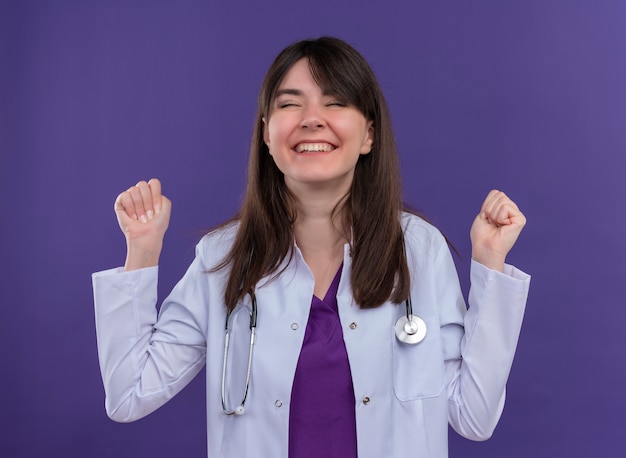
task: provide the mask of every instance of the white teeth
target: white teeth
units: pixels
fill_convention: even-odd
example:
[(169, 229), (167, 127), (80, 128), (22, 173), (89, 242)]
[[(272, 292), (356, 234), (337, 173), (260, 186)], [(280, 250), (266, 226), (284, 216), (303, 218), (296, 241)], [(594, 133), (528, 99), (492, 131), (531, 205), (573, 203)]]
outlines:
[(328, 143), (302, 143), (295, 146), (295, 150), (300, 153), (305, 152), (329, 152), (336, 148)]

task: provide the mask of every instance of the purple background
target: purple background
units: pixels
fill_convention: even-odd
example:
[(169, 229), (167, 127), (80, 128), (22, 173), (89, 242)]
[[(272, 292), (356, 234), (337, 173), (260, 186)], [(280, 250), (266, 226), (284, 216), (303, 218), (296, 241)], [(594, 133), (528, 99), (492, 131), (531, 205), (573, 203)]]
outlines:
[(601, 457), (623, 454), (626, 371), (624, 353), (626, 258), (625, 174), (626, 170), (626, 3), (621, 1), (495, 1), (387, 2), (381, 6), (353, 0), (304, 2), (24, 1), (0, 2), (0, 202), (1, 206), (0, 457), (133, 457), (206, 456), (203, 376), (199, 376), (186, 390), (156, 413), (131, 425), (118, 425), (107, 419), (96, 353), (90, 272), (122, 264), (125, 246), (111, 207), (117, 194), (140, 179), (159, 176), (175, 208), (162, 259), (160, 290), (164, 295), (186, 269), (202, 231), (233, 214), (241, 199), (257, 91), (264, 73), (277, 51), (297, 39), (325, 34), (338, 35), (355, 45), (373, 65), (390, 104), (402, 157), (406, 200), (427, 213), (463, 253), (458, 265), (465, 289), (469, 260), (468, 228), (486, 192), (493, 187), (507, 191), (527, 214), (529, 223), (509, 260), (533, 275), (527, 314), (509, 385), (507, 407), (492, 440), (476, 444), (451, 435), (451, 457)]

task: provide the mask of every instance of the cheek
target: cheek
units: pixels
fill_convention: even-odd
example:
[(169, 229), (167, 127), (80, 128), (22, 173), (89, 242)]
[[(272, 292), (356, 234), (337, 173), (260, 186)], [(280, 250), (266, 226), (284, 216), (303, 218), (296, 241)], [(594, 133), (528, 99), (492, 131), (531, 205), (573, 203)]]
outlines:
[(333, 123), (334, 128), (341, 133), (343, 137), (351, 139), (359, 143), (363, 143), (368, 137), (368, 127), (366, 121), (361, 116), (353, 115), (353, 116), (336, 119)]
[(265, 140), (268, 146), (273, 145), (271, 146), (277, 147), (278, 143), (285, 140), (285, 130), (283, 125), (277, 120), (272, 120), (268, 125), (265, 130)]
[(266, 131), (265, 139), (268, 150), (274, 161), (277, 164), (282, 161), (283, 156), (286, 156), (282, 152), (287, 141), (286, 133), (284, 128), (281, 128), (280, 124), (276, 123), (270, 123)]

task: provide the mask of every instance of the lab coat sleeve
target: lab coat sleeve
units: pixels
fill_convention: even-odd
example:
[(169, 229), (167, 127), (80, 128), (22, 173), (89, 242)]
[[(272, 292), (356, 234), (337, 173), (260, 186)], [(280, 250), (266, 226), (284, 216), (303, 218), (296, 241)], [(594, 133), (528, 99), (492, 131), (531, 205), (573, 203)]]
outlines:
[(158, 319), (156, 307), (158, 267), (126, 272), (116, 269), (92, 274), (98, 351), (102, 377), (106, 396), (106, 411), (111, 419), (121, 422), (130, 422), (149, 414), (177, 394), (202, 368), (205, 362), (206, 346), (206, 308), (204, 304), (206, 296), (206, 271), (198, 255), (188, 271), (162, 305)]
[[(462, 327), (445, 319), (446, 311), (442, 312), (442, 334), (444, 345), (445, 365), (449, 423), (457, 433), (471, 440), (486, 440), (491, 436), (501, 415), (504, 405), (506, 384), (510, 371), (521, 327), (531, 277), (509, 265), (505, 266), (504, 272), (493, 271), (472, 260), (470, 275), (471, 285), (469, 297), (469, 308), (464, 315)], [(444, 244), (437, 257), (438, 269), (446, 273), (440, 277), (452, 283), (440, 285), (443, 297), (457, 309), (463, 302), (454, 265), (448, 248)]]

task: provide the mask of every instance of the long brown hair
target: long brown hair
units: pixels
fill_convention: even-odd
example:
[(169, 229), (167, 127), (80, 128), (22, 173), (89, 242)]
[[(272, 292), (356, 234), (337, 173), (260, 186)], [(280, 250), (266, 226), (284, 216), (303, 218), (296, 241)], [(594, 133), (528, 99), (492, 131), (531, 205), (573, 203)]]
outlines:
[(354, 298), (361, 308), (371, 308), (379, 306), (388, 300), (399, 304), (409, 296), (410, 282), (400, 221), (400, 213), (403, 209), (401, 184), (396, 146), (387, 105), (375, 75), (366, 61), (354, 48), (342, 40), (331, 37), (322, 37), (317, 39), (300, 41), (284, 49), (277, 57), (269, 69), (261, 87), (249, 161), (247, 189), (240, 212), (235, 218), (239, 224), (235, 240), (228, 254), (212, 271), (230, 266), (230, 272), (225, 291), (225, 303), (230, 310), (264, 277), (275, 275), (284, 259), (293, 257), (294, 243), (293, 224), (296, 218), (293, 197), (285, 185), (283, 174), (275, 164), (264, 141), (264, 118), (269, 119), (277, 90), (285, 75), (294, 64), (303, 58), (307, 59), (313, 77), (322, 90), (352, 104), (373, 124), (374, 138), (371, 152), (358, 158), (350, 192), (338, 205), (344, 205), (342, 227), (351, 229), (351, 246), (352, 262), (351, 283)]

